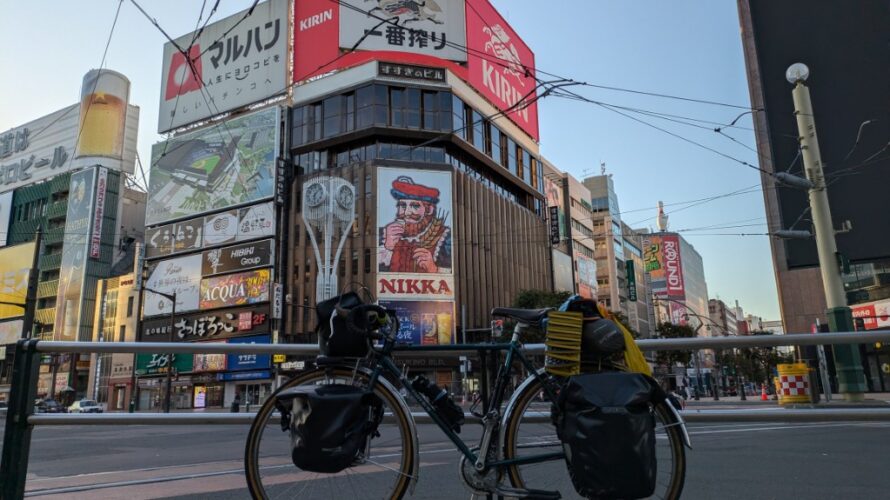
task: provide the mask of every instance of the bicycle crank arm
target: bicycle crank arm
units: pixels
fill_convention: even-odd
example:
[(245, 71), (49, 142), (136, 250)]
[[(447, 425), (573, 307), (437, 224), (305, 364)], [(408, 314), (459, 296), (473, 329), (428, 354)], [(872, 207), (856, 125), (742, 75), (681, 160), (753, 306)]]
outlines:
[(521, 489), (504, 486), (500, 486), (495, 489), (495, 494), (499, 496), (521, 499), (552, 500), (558, 500), (562, 498), (560, 493), (557, 491), (551, 491), (531, 489)]

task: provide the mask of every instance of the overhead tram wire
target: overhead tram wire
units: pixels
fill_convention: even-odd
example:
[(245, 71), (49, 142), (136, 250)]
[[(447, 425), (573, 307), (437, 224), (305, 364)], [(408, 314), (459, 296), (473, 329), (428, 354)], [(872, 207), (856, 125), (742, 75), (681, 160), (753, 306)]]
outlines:
[(595, 100), (584, 97), (570, 91), (561, 91), (553, 94), (559, 97), (567, 97), (561, 94), (567, 92), (570, 99), (578, 100), (599, 106), (605, 109), (655, 129), (676, 138), (706, 150), (744, 166), (759, 171), (768, 175), (773, 176), (774, 174), (767, 170), (763, 169), (748, 162), (737, 158), (713, 148), (683, 136), (616, 109), (609, 105)]

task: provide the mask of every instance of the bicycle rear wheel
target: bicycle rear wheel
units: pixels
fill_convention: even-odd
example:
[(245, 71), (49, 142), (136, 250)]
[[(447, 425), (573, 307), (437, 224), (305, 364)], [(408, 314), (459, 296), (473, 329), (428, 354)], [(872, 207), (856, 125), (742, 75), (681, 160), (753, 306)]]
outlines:
[[(414, 442), (408, 416), (402, 410), (397, 395), (378, 382), (373, 391), (383, 400), (385, 417), (378, 429), (380, 436), (372, 438), (367, 459), (338, 473), (328, 474), (299, 470), (292, 461), (289, 434), (281, 428), (280, 415), (274, 408), (274, 394), (260, 408), (249, 432), (245, 452), (245, 469), (248, 488), (254, 499), (301, 498), (337, 499), (347, 497), (379, 499), (400, 499), (408, 488), (414, 466)], [(296, 376), (281, 387), (279, 391), (299, 386), (339, 383), (367, 387), (369, 382), (367, 375), (345, 367), (312, 371)]]
[[(504, 458), (510, 459), (555, 452), (562, 449), (562, 444), (556, 435), (556, 430), (550, 419), (550, 404), (540, 380), (534, 379), (517, 397), (516, 401), (507, 418), (504, 437)], [(656, 429), (656, 454), (658, 465), (655, 493), (649, 498), (672, 500), (679, 498), (683, 488), (685, 476), (685, 451), (679, 428), (671, 424), (670, 410), (663, 404), (655, 405)], [(507, 468), (512, 485), (517, 488), (559, 491), (564, 499), (580, 499), (572, 484), (565, 460), (561, 459), (528, 465), (515, 465)]]

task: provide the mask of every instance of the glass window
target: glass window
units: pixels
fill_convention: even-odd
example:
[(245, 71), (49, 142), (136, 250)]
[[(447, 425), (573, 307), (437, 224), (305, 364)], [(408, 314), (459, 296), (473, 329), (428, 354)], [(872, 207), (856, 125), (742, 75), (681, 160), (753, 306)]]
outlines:
[(484, 148), (484, 153), (489, 156), (491, 156), (492, 148), (492, 127), (491, 123), (486, 120), (482, 123), (482, 127)]
[(342, 96), (338, 95), (327, 98), (323, 102), (324, 123), (323, 128), (323, 137), (327, 138), (341, 133), (341, 116)]
[(456, 96), (452, 96), (452, 113), (453, 121), (452, 125), (456, 135), (462, 138), (466, 139), (467, 135), (465, 128), (465, 122), (463, 113), (464, 111), (464, 103)]
[(510, 173), (516, 175), (517, 171), (516, 150), (516, 144), (512, 139), (508, 137), (506, 143), (506, 151), (508, 158), (507, 166)]
[(435, 147), (430, 147), (429, 162), (443, 163), (447, 162), (446, 161), (445, 156), (445, 152), (443, 148)]
[(134, 306), (134, 297), (130, 296), (129, 298), (128, 296), (127, 307), (127, 317), (132, 317)]
[(484, 135), (483, 131), (484, 125), (484, 120), (481, 114), (474, 110), (472, 112), (472, 127), (473, 131), (472, 142), (476, 149), (484, 152)]
[(307, 128), (307, 142), (321, 139), (322, 135), (322, 103), (316, 103), (306, 107), (309, 114), (305, 127)]
[(449, 131), (454, 128), (453, 124), (452, 107), (453, 102), (452, 94), (449, 92), (438, 92), (439, 130)]
[(501, 132), (494, 124), (490, 124), (489, 132), (490, 134), (490, 140), (489, 140), (491, 149), (490, 154), (491, 158), (498, 164), (502, 164), (501, 153)]
[(348, 93), (343, 96), (343, 103), (344, 107), (343, 112), (343, 126), (344, 124), (343, 132), (348, 132), (355, 129), (355, 124), (356, 98), (354, 93)]
[(372, 181), (371, 176), (369, 173), (365, 178), (365, 192), (366, 196), (370, 196), (372, 193)]
[(374, 122), (373, 111), (373, 87), (369, 85), (356, 90), (355, 97), (357, 109), (356, 118), (356, 129), (362, 129), (372, 126)]
[[(358, 275), (359, 263), (359, 255), (358, 250), (352, 250), (351, 271), (351, 275)], [(357, 223), (353, 226), (357, 227)]]
[(405, 100), (404, 89), (400, 88), (390, 88), (390, 124), (394, 127), (405, 127), (404, 114)]
[(120, 325), (119, 329), (118, 342), (124, 342), (126, 338), (126, 325)]
[(534, 174), (532, 168), (531, 160), (531, 156), (529, 152), (523, 149), (521, 150), (522, 156), (523, 173), (522, 178), (527, 184), (531, 184), (531, 178)]
[(365, 249), (364, 252), (364, 271), (366, 274), (371, 272), (371, 250), (369, 249)]
[(438, 106), (439, 102), (438, 97), (438, 92), (432, 91), (423, 91), (422, 95), (423, 119), (422, 128), (426, 130), (439, 130), (438, 121)]
[(415, 88), (408, 88), (405, 92), (405, 123), (407, 127), (417, 129), (421, 128), (421, 93), (419, 89)]
[(374, 85), (374, 124), (378, 126), (386, 126), (388, 123), (387, 119), (389, 114), (388, 87), (384, 85)]

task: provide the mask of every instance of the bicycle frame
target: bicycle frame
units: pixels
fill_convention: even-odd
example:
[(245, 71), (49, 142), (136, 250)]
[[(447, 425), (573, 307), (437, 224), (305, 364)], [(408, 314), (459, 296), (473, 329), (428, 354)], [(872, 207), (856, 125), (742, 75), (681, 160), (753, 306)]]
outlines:
[[(499, 410), (505, 391), (514, 359), (519, 361), (531, 375), (528, 376), (542, 379), (542, 375), (522, 353), (517, 334), (522, 330), (518, 324), (510, 342), (498, 343), (467, 344), (443, 346), (428, 346), (396, 345), (390, 340), (385, 341), (382, 349), (376, 350), (377, 354), (369, 385), (373, 387), (380, 375), (387, 373), (396, 378), (405, 389), (418, 403), (448, 438), (475, 468), (480, 471), (488, 468), (537, 463), (565, 458), (562, 452), (550, 453), (506, 460), (498, 460), (486, 462), (486, 454), (494, 434), (499, 431), (500, 415)], [(495, 388), (487, 403), (488, 412), (483, 419), (484, 430), (479, 449), (481, 455), (474, 452), (438, 414), (430, 401), (424, 396), (415, 391), (407, 377), (398, 367), (391, 357), (391, 352), (446, 352), (467, 350), (498, 353), (506, 351), (504, 363), (499, 366)], [(555, 401), (555, 396), (549, 384), (543, 383), (549, 397)]]

